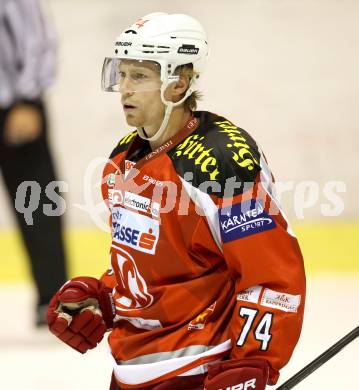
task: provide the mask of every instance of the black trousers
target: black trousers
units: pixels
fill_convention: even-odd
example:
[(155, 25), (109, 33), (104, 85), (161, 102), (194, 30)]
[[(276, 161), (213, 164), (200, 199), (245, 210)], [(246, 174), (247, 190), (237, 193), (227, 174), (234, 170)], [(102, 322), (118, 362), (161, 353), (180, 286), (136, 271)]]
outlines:
[[(53, 161), (50, 153), (47, 136), (47, 121), (44, 103), (40, 100), (27, 103), (37, 107), (41, 113), (42, 121), (41, 135), (35, 141), (15, 146), (5, 145), (4, 140), (4, 124), (11, 109), (0, 109), (0, 168), (16, 219), (30, 262), (32, 275), (38, 291), (38, 305), (47, 304), (53, 295), (67, 279), (66, 265), (62, 229), (62, 218), (58, 216), (46, 216), (43, 212), (43, 204), (55, 204), (46, 197), (45, 190), (48, 183), (56, 179)], [(24, 181), (36, 181), (41, 187), (41, 192), (39, 206), (33, 213), (33, 225), (27, 225), (23, 214), (16, 211), (15, 202), (17, 188)]]

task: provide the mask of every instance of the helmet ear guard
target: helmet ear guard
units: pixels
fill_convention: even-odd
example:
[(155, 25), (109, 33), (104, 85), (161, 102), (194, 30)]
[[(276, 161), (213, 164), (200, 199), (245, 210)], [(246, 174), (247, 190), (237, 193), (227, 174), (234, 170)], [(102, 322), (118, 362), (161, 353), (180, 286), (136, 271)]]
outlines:
[[(205, 67), (209, 53), (206, 35), (205, 31), (198, 21), (191, 17), (183, 14), (152, 13), (141, 18), (120, 34), (115, 43), (115, 58), (125, 60), (153, 61), (160, 65), (161, 93), (161, 99), (166, 107), (164, 119), (160, 128), (153, 137), (147, 138), (143, 130), (139, 130), (139, 136), (150, 141), (156, 141), (161, 137), (167, 126), (173, 107), (180, 105), (193, 93), (195, 81), (199, 78)], [(189, 87), (181, 100), (175, 103), (166, 100), (164, 94), (167, 87), (170, 83), (178, 80), (179, 76), (175, 74), (177, 67), (192, 63), (194, 76), (190, 81)], [(116, 75), (114, 71), (108, 72), (109, 59), (105, 60), (102, 76), (102, 88), (106, 91), (117, 91), (108, 85), (116, 85)]]

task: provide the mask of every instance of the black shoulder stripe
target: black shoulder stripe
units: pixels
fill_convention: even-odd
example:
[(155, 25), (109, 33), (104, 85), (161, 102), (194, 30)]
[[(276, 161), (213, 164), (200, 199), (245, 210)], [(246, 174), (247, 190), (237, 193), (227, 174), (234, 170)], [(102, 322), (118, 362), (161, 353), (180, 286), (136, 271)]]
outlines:
[(219, 134), (224, 136), (227, 142), (225, 146), (232, 155), (231, 159), (238, 167), (248, 171), (249, 172), (254, 171), (254, 172), (260, 169), (260, 153), (256, 144), (252, 137), (244, 130), (234, 125), (229, 120), (222, 120), (214, 122), (215, 125), (219, 127)]
[[(196, 116), (200, 118), (200, 125), (197, 130), (192, 133), (173, 149), (167, 153), (172, 160), (177, 173), (184, 179), (187, 172), (187, 177), (193, 177), (192, 185), (207, 192), (223, 196), (228, 185), (229, 179), (237, 181), (236, 188), (234, 188), (234, 195), (242, 193), (250, 184), (254, 182), (260, 169), (260, 153), (256, 144), (252, 137), (245, 131), (224, 118), (208, 112), (196, 112)], [(216, 183), (216, 191), (211, 190), (210, 182)]]
[(137, 131), (136, 130), (130, 133), (129, 133), (121, 139), (115, 148), (112, 152), (110, 156), (110, 158), (112, 158), (118, 154), (124, 152), (129, 146), (131, 142), (135, 137), (137, 135)]

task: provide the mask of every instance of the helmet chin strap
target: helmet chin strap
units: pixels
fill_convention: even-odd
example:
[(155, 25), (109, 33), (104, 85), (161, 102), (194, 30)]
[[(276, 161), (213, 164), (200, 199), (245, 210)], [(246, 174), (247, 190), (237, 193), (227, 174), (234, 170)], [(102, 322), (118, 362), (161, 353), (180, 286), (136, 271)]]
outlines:
[(151, 137), (147, 136), (143, 127), (137, 128), (138, 133), (141, 138), (146, 140), (150, 142), (158, 141), (162, 136), (167, 128), (168, 124), (173, 108), (174, 107), (179, 105), (183, 103), (191, 94), (193, 92), (192, 87), (192, 79), (184, 97), (179, 101), (174, 103), (170, 101), (165, 100), (164, 93), (169, 83), (168, 80), (162, 84), (161, 89), (161, 99), (163, 103), (164, 103), (166, 107), (164, 117), (161, 125), (158, 131)]

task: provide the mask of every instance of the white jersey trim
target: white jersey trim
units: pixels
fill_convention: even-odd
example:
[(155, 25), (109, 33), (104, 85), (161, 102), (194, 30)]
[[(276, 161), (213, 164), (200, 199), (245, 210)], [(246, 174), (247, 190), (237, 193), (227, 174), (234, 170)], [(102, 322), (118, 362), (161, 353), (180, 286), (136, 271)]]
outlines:
[(216, 359), (218, 360), (212, 361), (210, 362), (196, 367), (177, 376), (190, 376), (204, 374), (208, 372), (208, 365), (212, 365), (213, 364), (218, 363), (222, 360), (220, 359)]
[(282, 208), (279, 201), (276, 196), (276, 192), (275, 183), (273, 182), (270, 170), (263, 156), (263, 152), (259, 152), (261, 153), (260, 161), (261, 171), (260, 176), (261, 184), (277, 207), (287, 224), (287, 231), (291, 236), (297, 238), (289, 223), (288, 218)]
[(209, 195), (194, 187), (189, 183), (180, 177), (182, 183), (184, 187), (191, 199), (195, 204), (198, 207), (203, 211), (216, 244), (222, 253), (223, 253), (219, 222), (218, 215), (218, 208)]
[[(170, 373), (187, 365), (193, 363), (202, 358), (228, 351), (233, 347), (230, 339), (216, 346), (211, 348), (204, 352), (199, 354), (189, 356), (185, 356), (152, 363), (142, 364), (134, 364), (130, 365), (122, 364), (117, 364), (116, 360), (111, 356), (114, 368), (114, 375), (119, 382), (130, 385), (140, 385), (153, 380)], [(193, 375), (193, 372), (199, 371), (200, 373), (205, 372), (206, 368), (202, 365), (197, 368), (187, 371), (187, 375)], [(186, 376), (186, 373), (181, 374)]]

